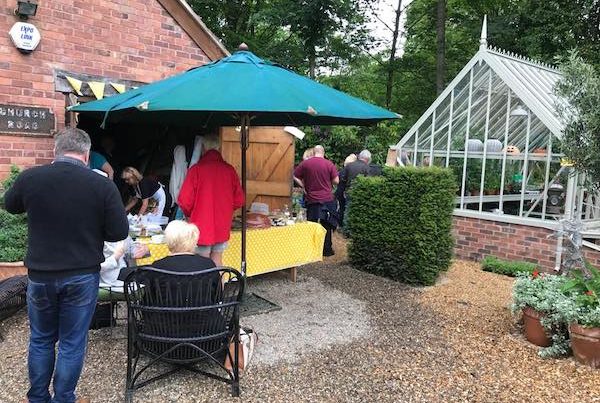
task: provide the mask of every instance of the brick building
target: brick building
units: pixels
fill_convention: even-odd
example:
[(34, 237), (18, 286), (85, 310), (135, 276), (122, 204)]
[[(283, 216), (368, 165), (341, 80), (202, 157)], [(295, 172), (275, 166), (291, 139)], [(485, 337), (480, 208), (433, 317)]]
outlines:
[[(6, 34), (0, 36), (0, 180), (6, 176), (12, 164), (24, 167), (51, 162), (53, 155), (52, 135), (66, 125), (74, 124), (74, 118), (66, 112), (66, 106), (78, 102), (97, 98), (102, 91), (105, 96), (166, 77), (226, 56), (228, 52), (184, 0), (64, 0), (40, 1), (35, 14), (24, 21), (15, 13), (19, 0), (0, 0), (0, 27)], [(17, 49), (8, 33), (18, 21), (33, 24), (42, 37), (36, 49), (27, 53)]]

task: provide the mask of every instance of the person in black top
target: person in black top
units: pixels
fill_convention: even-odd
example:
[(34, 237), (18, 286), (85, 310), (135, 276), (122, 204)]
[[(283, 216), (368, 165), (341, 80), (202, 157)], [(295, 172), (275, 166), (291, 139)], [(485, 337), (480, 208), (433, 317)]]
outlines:
[[(195, 277), (195, 283), (183, 285), (175, 282), (170, 283), (170, 287), (165, 285), (163, 274), (149, 272), (146, 276), (148, 285), (145, 289), (145, 295), (152, 305), (168, 300), (167, 294), (171, 298), (168, 306), (187, 307), (195, 307), (216, 305), (221, 294), (222, 286), (220, 273), (216, 270), (208, 277), (199, 278)], [(212, 260), (194, 253), (199, 237), (199, 231), (196, 225), (175, 219), (165, 228), (165, 240), (170, 251), (170, 255), (153, 263), (151, 267), (174, 272), (200, 272), (216, 267)], [(225, 321), (217, 309), (176, 314), (172, 319), (177, 324), (176, 328), (169, 329), (165, 336), (174, 337), (194, 337), (207, 333), (212, 333), (219, 329), (216, 333), (225, 329)], [(199, 346), (206, 351), (212, 351), (220, 345), (213, 340), (200, 343)], [(146, 312), (145, 321), (149, 323), (162, 320), (161, 316)], [(187, 294), (188, 286), (194, 289), (193, 294)], [(185, 281), (185, 276), (181, 280)]]
[[(151, 267), (177, 272), (197, 272), (207, 270), (216, 267), (215, 263), (211, 259), (196, 254), (195, 251), (199, 237), (199, 230), (196, 225), (179, 220), (175, 220), (168, 224), (165, 230), (165, 241), (170, 251), (170, 255), (153, 263)], [(214, 272), (206, 283), (210, 285), (211, 294), (202, 296), (202, 303), (209, 305), (214, 301), (221, 286), (221, 277), (218, 272)]]
[[(30, 326), (29, 357), (28, 361), (30, 386), (27, 396), (30, 401), (46, 401), (75, 402), (75, 390), (83, 365), (87, 341), (87, 332), (94, 313), (98, 293), (100, 265), (104, 260), (103, 249), (104, 241), (120, 241), (128, 236), (128, 224), (123, 204), (117, 189), (111, 180), (95, 173), (87, 167), (91, 143), (86, 131), (68, 127), (55, 136), (55, 159), (52, 164), (28, 169), (22, 172), (5, 195), (5, 209), (11, 213), (28, 213), (28, 249), (25, 261), (28, 271), (27, 303)], [(52, 398), (48, 389), (53, 373), (54, 397)], [(58, 340), (58, 355), (55, 361), (55, 346)]]
[[(338, 201), (338, 216), (343, 219), (345, 212), (346, 201), (345, 194), (345, 189), (346, 179), (345, 175), (348, 173), (343, 169), (342, 169), (339, 176), (339, 183), (337, 187), (336, 186), (335, 196)], [(346, 157), (344, 162), (343, 167), (344, 168), (351, 163), (357, 160), (356, 154), (352, 153)], [(344, 220), (340, 219), (340, 226), (343, 227), (343, 221)]]
[[(127, 212), (134, 208), (140, 199), (142, 202), (139, 212), (140, 215), (150, 214), (158, 217), (162, 216), (167, 204), (167, 196), (163, 187), (158, 181), (148, 178), (143, 177), (138, 170), (132, 167), (126, 167), (122, 173), (122, 178), (129, 187), (130, 198), (125, 208)], [(150, 212), (149, 205), (150, 198), (156, 201), (157, 207)]]
[(197, 243), (199, 236), (199, 230), (196, 225), (179, 220), (174, 220), (168, 224), (165, 230), (165, 241), (170, 251), (170, 255), (162, 259), (156, 261), (151, 265), (156, 268), (173, 271), (188, 272), (202, 271), (216, 267), (215, 263), (211, 259), (195, 254)]
[(346, 165), (340, 174), (340, 185), (343, 189), (345, 201), (345, 209), (342, 218), (345, 236), (349, 235), (346, 225), (347, 223), (347, 217), (351, 200), (348, 191), (350, 190), (352, 182), (358, 175), (371, 176), (371, 170), (370, 165), (371, 159), (371, 155), (370, 151), (365, 149), (359, 153), (357, 160)]

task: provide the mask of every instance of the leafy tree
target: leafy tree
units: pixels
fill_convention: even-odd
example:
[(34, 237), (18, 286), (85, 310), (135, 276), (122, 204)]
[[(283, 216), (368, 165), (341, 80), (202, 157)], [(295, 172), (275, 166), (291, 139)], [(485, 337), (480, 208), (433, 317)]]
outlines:
[(297, 143), (296, 152), (296, 160), (300, 161), (304, 150), (318, 144), (323, 145), (326, 150), (327, 158), (331, 160), (337, 165), (341, 167), (346, 157), (352, 153), (359, 153), (362, 149), (367, 149), (371, 151), (374, 164), (384, 165), (389, 146), (395, 144), (408, 128), (402, 120), (396, 122), (384, 122), (374, 126), (359, 127), (353, 126), (342, 126), (305, 128), (306, 136), (302, 141)]
[[(563, 56), (577, 46), (580, 55), (594, 65), (600, 65), (600, 8), (596, 0), (448, 0), (445, 30), (445, 55), (446, 73), (444, 79), (446, 83), (456, 75), (477, 50), (483, 14), (488, 14), (488, 40), (491, 45), (550, 63), (555, 63), (557, 57)], [(394, 100), (390, 108), (403, 114), (408, 121), (415, 121), (436, 97), (436, 61), (436, 29), (438, 0), (413, 0), (408, 8), (405, 53), (398, 66)]]
[(206, 24), (224, 43), (228, 49), (235, 50), (241, 42), (245, 42), (254, 53), (300, 72), (309, 72), (312, 78), (316, 76), (318, 68), (334, 69), (360, 54), (361, 50), (370, 46), (371, 40), (365, 27), (366, 17), (366, 5), (376, 0), (233, 0), (224, 2), (217, 0), (190, 0), (190, 5), (201, 17)]
[(550, 63), (556, 63), (557, 57), (566, 56), (569, 50), (577, 48), (581, 57), (597, 67), (600, 66), (600, 5), (597, 0), (513, 0), (508, 3), (497, 18), (496, 28), (493, 33), (493, 42), (506, 49), (540, 60)]
[(576, 169), (586, 174), (587, 179), (594, 187), (598, 188), (600, 183), (600, 108), (600, 69), (595, 69), (593, 65), (585, 62), (577, 52), (572, 52), (560, 66), (563, 73), (563, 78), (558, 84), (556, 90), (558, 95), (564, 98), (566, 102), (560, 105), (560, 112), (566, 124), (561, 143), (561, 149), (569, 159), (573, 161)]

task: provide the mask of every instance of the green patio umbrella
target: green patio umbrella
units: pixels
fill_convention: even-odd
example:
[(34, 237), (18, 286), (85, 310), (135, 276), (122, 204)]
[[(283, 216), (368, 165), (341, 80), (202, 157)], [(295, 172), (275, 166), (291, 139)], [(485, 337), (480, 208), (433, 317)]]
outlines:
[[(246, 192), (246, 153), (250, 126), (355, 125), (370, 125), (386, 119), (399, 119), (399, 115), (346, 94), (297, 74), (279, 65), (259, 58), (242, 45), (239, 51), (215, 62), (191, 69), (181, 74), (146, 85), (115, 96), (74, 106), (69, 110), (81, 113), (102, 122), (101, 126), (122, 123), (152, 123), (170, 126), (198, 127), (221, 126), (241, 126), (242, 168), (242, 187)], [(246, 210), (242, 209), (242, 255), (241, 269), (245, 274), (246, 262)]]

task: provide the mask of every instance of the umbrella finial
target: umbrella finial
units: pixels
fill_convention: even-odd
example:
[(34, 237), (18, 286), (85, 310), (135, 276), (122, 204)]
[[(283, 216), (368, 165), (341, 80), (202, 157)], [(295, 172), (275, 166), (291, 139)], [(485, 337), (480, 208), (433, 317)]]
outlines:
[(239, 46), (238, 49), (238, 50), (243, 51), (248, 51), (249, 49), (248, 45), (247, 44), (242, 42)]

